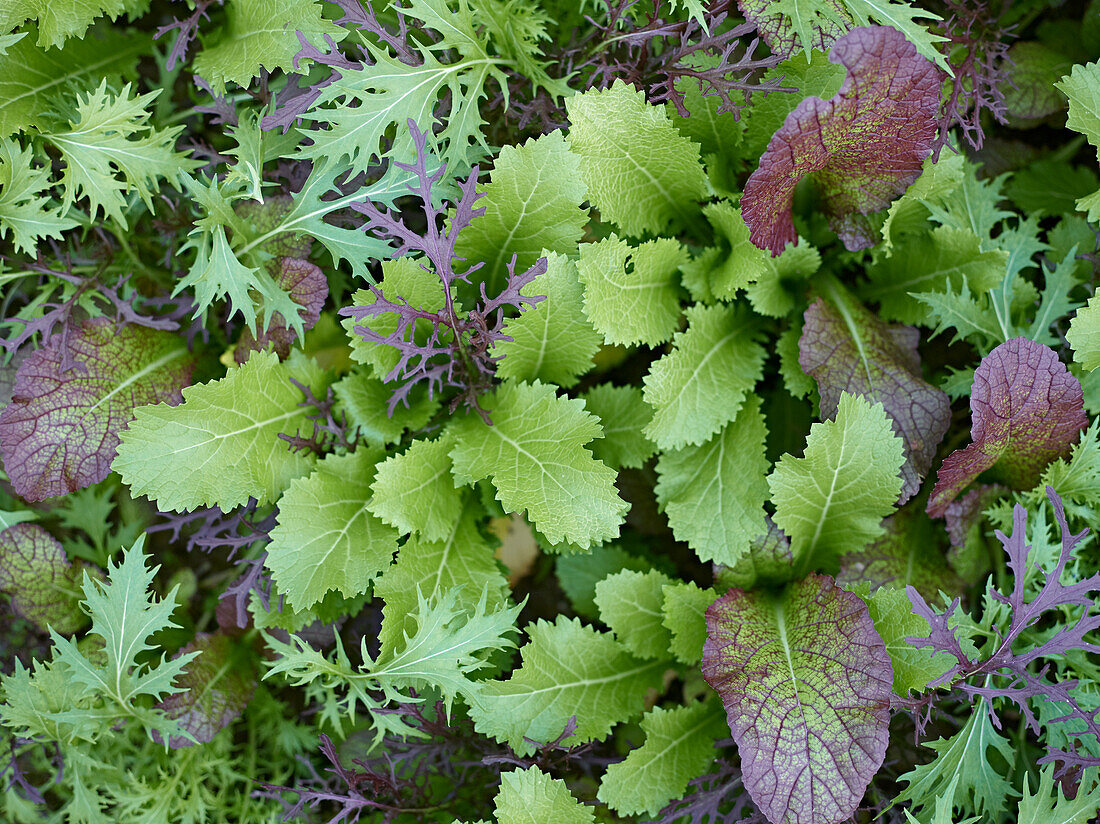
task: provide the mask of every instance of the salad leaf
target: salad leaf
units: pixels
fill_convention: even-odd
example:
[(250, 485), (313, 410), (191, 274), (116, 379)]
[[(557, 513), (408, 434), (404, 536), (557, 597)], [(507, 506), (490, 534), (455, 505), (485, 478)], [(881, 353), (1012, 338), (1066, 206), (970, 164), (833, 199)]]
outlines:
[(379, 465), (370, 486), (371, 494), (366, 506), (373, 515), (404, 533), (410, 532), (420, 534), (428, 541), (439, 541), (451, 534), (463, 510), (463, 493), (455, 487), (449, 453), (453, 443), (445, 437), (434, 440), (417, 440), (402, 454), (392, 456)]
[(495, 798), (494, 805), (498, 824), (539, 824), (550, 821), (562, 824), (590, 824), (595, 821), (592, 809), (581, 804), (572, 796), (565, 782), (551, 777), (537, 767), (533, 766), (526, 769), (518, 769), (502, 774), (500, 789)]
[(632, 653), (642, 659), (658, 659), (667, 658), (672, 636), (662, 623), (663, 588), (672, 584), (672, 579), (655, 569), (644, 572), (624, 570), (607, 577), (596, 584), (595, 599), (602, 620), (614, 633), (618, 641)]
[(0, 531), (0, 590), (11, 598), (11, 610), (45, 630), (51, 629), (68, 636), (87, 625), (87, 616), (80, 610), (81, 598), (79, 583), (80, 568), (71, 564), (61, 544), (40, 525), (22, 522)]

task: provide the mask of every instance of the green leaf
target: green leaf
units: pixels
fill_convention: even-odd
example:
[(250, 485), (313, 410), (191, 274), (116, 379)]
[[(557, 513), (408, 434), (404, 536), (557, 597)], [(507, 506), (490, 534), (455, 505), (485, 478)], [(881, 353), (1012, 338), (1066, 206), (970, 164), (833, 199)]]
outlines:
[(677, 284), (679, 267), (688, 261), (687, 251), (677, 240), (666, 238), (651, 240), (635, 247), (613, 234), (605, 240), (581, 246), (578, 267), (580, 279), (584, 286), (584, 311), (597, 331), (602, 334), (607, 343), (629, 346), (641, 343), (653, 346), (671, 339), (681, 315), (679, 290)]
[(483, 682), (479, 706), (471, 707), (470, 714), (478, 731), (508, 744), (517, 755), (528, 755), (537, 749), (535, 742), (548, 743), (560, 736), (571, 718), (576, 716), (576, 732), (569, 740), (572, 745), (605, 738), (614, 725), (641, 713), (646, 692), (659, 685), (667, 663), (661, 660), (644, 662), (634, 657), (609, 634), (584, 626), (577, 620), (559, 616), (554, 624), (540, 620), (526, 628), (530, 641), (521, 649), (522, 663), (507, 680)]
[(494, 353), (502, 358), (497, 369), (499, 377), (530, 381), (538, 380), (569, 387), (593, 367), (593, 355), (599, 350), (601, 338), (581, 309), (583, 295), (576, 263), (561, 255), (550, 252), (547, 256), (547, 271), (533, 280), (528, 291), (535, 295), (545, 295), (545, 299), (516, 318), (508, 320), (505, 330), (514, 340), (495, 343)]
[(943, 52), (937, 47), (938, 43), (948, 42), (948, 38), (931, 32), (926, 26), (916, 22), (917, 18), (938, 21), (943, 18), (907, 0), (841, 0), (852, 15), (857, 25), (863, 26), (870, 25), (872, 21), (876, 24), (893, 27), (905, 35), (908, 40), (916, 46), (918, 52), (949, 75), (954, 74)]
[(1025, 773), (1024, 793), (1019, 803), (1018, 815), (1016, 819), (1017, 824), (1083, 824), (1094, 820), (1100, 805), (1100, 785), (1095, 785), (1086, 792), (1082, 785), (1072, 800), (1066, 798), (1062, 784), (1054, 785), (1055, 764), (1047, 764), (1041, 770), (1037, 787), (1033, 795), (1030, 786), (1030, 777)]
[(774, 520), (790, 540), (796, 567), (804, 571), (825, 565), (842, 553), (856, 551), (883, 533), (880, 522), (893, 508), (901, 488), (900, 469), (904, 461), (903, 443), (892, 431), (891, 422), (880, 403), (872, 404), (864, 398), (842, 392), (835, 420), (812, 425), (802, 459), (784, 454), (767, 479), (776, 510)]
[(511, 257), (516, 256), (515, 272), (524, 272), (547, 251), (563, 255), (574, 254), (589, 216), (581, 206), (586, 197), (586, 188), (580, 177), (579, 158), (570, 151), (561, 132), (555, 131), (517, 146), (504, 146), (497, 157), (488, 183), (478, 204), (486, 212), (460, 234), (454, 253), (472, 264), (482, 261), (485, 265), (476, 274), (490, 293), (506, 284)]
[(37, 46), (44, 48), (59, 47), (69, 38), (83, 39), (88, 29), (100, 15), (115, 20), (124, 14), (132, 21), (148, 9), (149, 0), (8, 0), (0, 9), (0, 33), (8, 32), (28, 20), (37, 20), (38, 26)]
[(452, 475), (452, 463), (448, 453), (453, 444), (447, 437), (432, 440), (415, 440), (403, 454), (391, 456), (379, 466), (371, 488), (373, 496), (368, 505), (370, 512), (402, 533), (416, 533), (428, 541), (439, 541), (452, 534), (456, 523), (463, 511), (465, 493), (456, 488)]
[(45, 125), (55, 107), (54, 101), (57, 96), (71, 87), (84, 88), (96, 85), (101, 77), (113, 78), (123, 75), (133, 76), (138, 59), (149, 52), (150, 42), (146, 35), (123, 29), (108, 29), (100, 36), (71, 41), (62, 49), (44, 49), (34, 45), (35, 28), (31, 25), (26, 36), (0, 56), (0, 136), (8, 136), (27, 127)]
[(162, 511), (181, 511), (217, 505), (227, 512), (254, 496), (261, 504), (275, 501), (292, 480), (309, 472), (313, 458), (292, 453), (278, 436), (311, 426), (300, 403), (303, 394), (289, 382), (290, 373), (273, 352), (255, 352), (245, 365), (230, 370), (224, 379), (183, 389), (184, 402), (172, 408), (164, 404), (137, 408), (134, 421), (124, 433), (112, 467), (130, 487), (133, 495), (148, 495)]
[(69, 130), (43, 132), (42, 137), (59, 151), (65, 166), (61, 181), (64, 192), (62, 208), (67, 209), (77, 198), (88, 197), (89, 217), (96, 222), (101, 211), (126, 229), (128, 225), (124, 211), (129, 196), (136, 191), (151, 213), (158, 180), (164, 179), (179, 191), (180, 174), (192, 171), (201, 164), (174, 150), (176, 140), (183, 128), (156, 129), (149, 125), (150, 112), (145, 109), (159, 94), (160, 90), (132, 97), (130, 84), (125, 85), (118, 95), (109, 94), (105, 78), (95, 90), (75, 97), (75, 116), (69, 119)]
[(589, 447), (596, 458), (614, 469), (626, 468), (641, 468), (656, 450), (656, 446), (642, 433), (652, 419), (652, 409), (644, 402), (641, 389), (633, 386), (615, 386), (609, 383), (600, 383), (581, 395), (588, 411), (600, 419), (604, 434), (603, 438), (593, 441)]
[(50, 183), (48, 169), (33, 166), (33, 155), (31, 149), (24, 149), (15, 141), (0, 136), (0, 239), (6, 239), (10, 230), (14, 249), (18, 252), (34, 254), (39, 241), (48, 238), (61, 239), (63, 232), (78, 225), (77, 221), (64, 217), (66, 209), (53, 201), (49, 194)]
[(1092, 297), (1084, 308), (1078, 309), (1071, 321), (1066, 337), (1074, 352), (1074, 361), (1082, 366), (1086, 371), (1091, 371), (1100, 365), (1100, 297)]
[(905, 235), (921, 234), (931, 228), (930, 220), (931, 212), (925, 202), (950, 195), (963, 183), (965, 156), (960, 153), (941, 156), (938, 162), (933, 162), (931, 156), (925, 160), (920, 177), (910, 185), (906, 192), (894, 201), (888, 209), (882, 230), (883, 248), (890, 256)]
[(645, 401), (655, 410), (653, 419), (644, 434), (664, 450), (704, 443), (735, 418), (742, 403), (761, 375), (765, 353), (756, 340), (758, 329), (747, 310), (722, 306), (707, 307), (697, 305), (687, 308), (688, 329), (673, 336), (672, 350), (655, 363), (643, 381)]
[(931, 232), (910, 237), (901, 243), (893, 256), (882, 259), (867, 271), (872, 282), (859, 291), (862, 300), (880, 303), (879, 313), (882, 319), (912, 324), (928, 323), (928, 310), (922, 303), (912, 298), (911, 293), (941, 292), (959, 288), (964, 281), (979, 295), (996, 286), (1005, 278), (1008, 253), (1001, 250), (982, 251), (979, 237), (969, 230), (939, 226)]
[(971, 295), (967, 279), (963, 276), (957, 294), (950, 283), (946, 284), (943, 292), (925, 292), (911, 295), (927, 307), (925, 325), (934, 326), (933, 337), (953, 328), (955, 332), (950, 342), (965, 340), (974, 345), (978, 352), (984, 355), (1011, 336), (1001, 325), (1001, 321), (985, 295)]
[(477, 415), (468, 415), (449, 426), (454, 445), (451, 451), (455, 477), (458, 483), (471, 484), (490, 476), (500, 502), (507, 512), (525, 511), (537, 529), (554, 544), (566, 541), (585, 546), (615, 537), (629, 505), (615, 493), (615, 471), (594, 459), (584, 444), (603, 434), (597, 418), (585, 411), (583, 401), (556, 396), (554, 386), (539, 383), (506, 383), (482, 403), (494, 422), (490, 427)]
[(713, 588), (701, 589), (693, 582), (677, 582), (663, 587), (663, 624), (672, 634), (670, 650), (680, 663), (693, 666), (699, 663), (706, 638), (706, 627), (705, 610), (719, 597)]
[(309, 476), (295, 479), (279, 500), (277, 526), (271, 531), (265, 564), (272, 572), (273, 579), (294, 609), (307, 609), (320, 602), (328, 591), (336, 590), (347, 598), (367, 592), (370, 581), (388, 567), (397, 548), (398, 531), (385, 524), (369, 510), (376, 463), (381, 457), (381, 451), (361, 447), (356, 452), (344, 455), (330, 454), (319, 462)]
[(608, 90), (595, 89), (567, 98), (566, 108), (571, 125), (568, 136), (570, 147), (581, 160), (581, 173), (591, 201), (604, 219), (612, 222), (628, 235), (639, 236), (645, 232), (660, 233), (670, 224), (678, 224), (698, 210), (698, 202), (707, 196), (707, 180), (699, 158), (699, 147), (678, 133), (663, 109), (647, 104), (644, 93), (617, 79)]
[[(1069, 103), (1066, 127), (1085, 135), (1091, 145), (1100, 150), (1100, 62), (1081, 65), (1074, 65), (1069, 75), (1054, 85), (1067, 96)], [(1087, 211), (1088, 220), (1095, 223), (1100, 217), (1100, 191), (1077, 201), (1077, 210)]]
[(428, 397), (427, 392), (416, 389), (408, 394), (410, 405), (398, 404), (392, 416), (387, 413), (388, 405), (394, 389), (369, 373), (368, 369), (357, 369), (332, 385), (338, 403), (337, 414), (345, 413), (357, 436), (373, 446), (383, 446), (399, 442), (406, 429), (414, 431), (424, 427), (439, 408), (439, 401)]
[(758, 397), (752, 395), (743, 403), (735, 419), (709, 441), (699, 446), (689, 446), (663, 452), (657, 462), (658, 481), (655, 490), (658, 502), (668, 515), (669, 523), (677, 539), (687, 542), (701, 559), (731, 566), (737, 562), (752, 540), (766, 531), (764, 503), (768, 496), (768, 487), (765, 478), (770, 465), (765, 455), (766, 428)]
[(614, 632), (617, 639), (633, 654), (644, 659), (668, 659), (672, 634), (663, 626), (663, 588), (673, 582), (671, 578), (655, 570), (644, 572), (625, 570), (608, 576), (596, 585), (595, 600), (602, 621)]
[[(225, 24), (204, 43), (204, 47), (193, 60), (193, 72), (207, 81), (215, 95), (224, 95), (227, 81), (246, 88), (264, 68), (270, 73), (278, 71), (290, 72), (299, 68), (295, 57), (306, 43), (324, 53), (328, 50), (327, 39), (339, 43), (349, 31), (322, 17), (322, 5), (314, 0), (228, 0)], [(309, 61), (302, 61), (304, 67)]]
[(581, 824), (590, 824), (595, 821), (593, 808), (584, 806), (573, 797), (564, 781), (550, 777), (536, 766), (525, 769), (518, 769), (501, 774), (501, 786), (494, 801), (497, 824)]
[(9, 595), (11, 609), (18, 615), (32, 622), (44, 632), (51, 628), (62, 634), (70, 635), (87, 625), (87, 617), (80, 609), (81, 595), (78, 583), (79, 567), (73, 567), (60, 543), (43, 528), (35, 524), (24, 523), (0, 530), (0, 591)]
[(916, 767), (900, 777), (908, 785), (894, 800), (894, 804), (908, 803), (914, 814), (921, 816), (933, 809), (939, 796), (957, 780), (952, 800), (953, 806), (995, 819), (1003, 812), (1009, 799), (1020, 794), (990, 760), (990, 749), (997, 753), (1009, 769), (1016, 761), (1016, 752), (1011, 742), (997, 733), (992, 724), (989, 713), (983, 703), (970, 712), (962, 729), (949, 739), (942, 738), (924, 745), (935, 751), (936, 756), (931, 762)]
[(630, 752), (624, 760), (610, 765), (601, 781), (598, 798), (618, 813), (625, 815), (649, 814), (654, 817), (672, 800), (683, 796), (690, 780), (704, 774), (716, 755), (714, 743), (723, 732), (721, 715), (714, 704), (708, 701), (669, 708), (655, 707), (641, 719), (641, 728), (646, 734), (646, 743)]
[(415, 535), (411, 536), (398, 552), (397, 559), (374, 584), (374, 595), (384, 601), (382, 626), (378, 637), (381, 651), (399, 649), (406, 635), (414, 630), (418, 596), (427, 603), (434, 604), (450, 593), (455, 593), (455, 607), (472, 614), (484, 593), (488, 610), (495, 611), (506, 603), (509, 592), (508, 581), (494, 557), (494, 544), (489, 541), (478, 527), (479, 507), (468, 506), (441, 540), (431, 541)]
[(719, 201), (702, 207), (704, 214), (714, 230), (717, 245), (705, 250), (688, 263), (681, 264), (684, 284), (696, 298), (710, 301), (714, 299), (733, 300), (738, 291), (769, 272), (769, 254), (749, 241), (749, 230), (742, 217), (740, 210), (727, 201)]
[(555, 560), (555, 572), (562, 588), (577, 613), (584, 617), (596, 619), (598, 612), (595, 600), (596, 585), (609, 575), (624, 569), (646, 571), (652, 568), (652, 564), (647, 560), (629, 553), (616, 543), (593, 547), (588, 553), (558, 556)]

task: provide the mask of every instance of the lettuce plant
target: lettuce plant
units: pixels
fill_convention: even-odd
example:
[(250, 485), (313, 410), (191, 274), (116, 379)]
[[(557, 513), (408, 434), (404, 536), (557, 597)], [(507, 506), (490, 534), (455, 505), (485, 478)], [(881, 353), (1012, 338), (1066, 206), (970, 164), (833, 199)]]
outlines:
[(0, 716), (5, 822), (498, 822), (760, 823), (1094, 821), (1100, 811), (1097, 524), (1100, 520), (1100, 310), (1095, 300), (1100, 8), (1071, 5), (851, 0), (292, 0), (13, 0), (0, 11)]

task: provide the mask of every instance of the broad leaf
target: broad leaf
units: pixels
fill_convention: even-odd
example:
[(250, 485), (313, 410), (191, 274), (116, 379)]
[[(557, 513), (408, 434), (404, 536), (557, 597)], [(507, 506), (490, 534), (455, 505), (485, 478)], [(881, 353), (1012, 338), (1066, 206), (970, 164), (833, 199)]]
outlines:
[(190, 382), (194, 361), (183, 342), (173, 334), (136, 325), (119, 326), (103, 317), (82, 322), (70, 336), (53, 335), (47, 345), (22, 361), (17, 373), (12, 402), (0, 412), (0, 453), (15, 490), (28, 501), (61, 495), (103, 480), (108, 475), (124, 428), (133, 420), (136, 408), (153, 402), (180, 403), (180, 389)]
[[(1054, 85), (1069, 99), (1068, 115), (1065, 126), (1086, 136), (1090, 144), (1100, 150), (1100, 86), (1100, 63), (1092, 63), (1073, 65), (1070, 74)], [(1076, 205), (1078, 210), (1087, 212), (1088, 220), (1095, 223), (1100, 217), (1100, 191), (1078, 200)]]
[(705, 611), (718, 597), (714, 589), (701, 589), (692, 582), (677, 582), (663, 587), (663, 624), (672, 634), (670, 650), (680, 663), (694, 666), (699, 662), (706, 637)]
[(0, 531), (0, 591), (9, 596), (12, 610), (44, 631), (51, 628), (64, 635), (70, 635), (87, 625), (87, 616), (81, 611), (80, 568), (71, 564), (61, 544), (43, 528), (35, 524), (21, 523)]
[(403, 533), (413, 532), (430, 541), (441, 540), (453, 532), (455, 524), (462, 513), (464, 493), (455, 487), (449, 453), (453, 443), (446, 437), (433, 440), (415, 440), (404, 453), (392, 456), (379, 465), (371, 487), (372, 496), (368, 504), (370, 512)]
[(927, 508), (930, 515), (941, 516), (951, 501), (982, 472), (996, 466), (1006, 482), (1018, 489), (1029, 489), (1036, 485), (1044, 469), (1055, 459), (1066, 456), (1088, 422), (1084, 411), (1081, 385), (1059, 360), (1055, 350), (1018, 336), (1000, 345), (984, 358), (976, 370), (970, 404), (972, 414), (971, 445), (950, 454), (941, 465)]
[(1100, 365), (1100, 298), (1092, 297), (1084, 308), (1078, 309), (1070, 323), (1066, 338), (1074, 352), (1074, 361), (1090, 372)]
[(739, 753), (745, 786), (757, 807), (772, 821), (796, 824), (831, 824), (851, 817), (883, 760), (887, 746), (892, 675), (891, 661), (861, 598), (839, 588), (826, 576), (812, 575), (775, 596), (765, 591), (732, 590), (707, 609), (708, 636), (701, 663), (705, 679), (721, 696)]
[(614, 632), (617, 639), (632, 653), (643, 659), (667, 659), (670, 653), (671, 635), (663, 624), (663, 587), (672, 584), (672, 579), (657, 570), (642, 572), (624, 570), (606, 577), (595, 586), (595, 601), (602, 621)]
[(501, 785), (494, 802), (497, 824), (545, 824), (550, 821), (559, 824), (592, 824), (594, 817), (593, 809), (582, 804), (573, 797), (564, 781), (553, 778), (537, 767), (533, 766), (526, 769), (518, 769), (501, 774)]
[(633, 386), (615, 386), (609, 383), (600, 383), (582, 395), (587, 410), (600, 419), (604, 434), (603, 438), (593, 441), (589, 447), (596, 458), (614, 469), (626, 468), (641, 468), (656, 450), (656, 446), (642, 433), (653, 417), (652, 409), (644, 402), (641, 389)]
[[(42, 48), (59, 47), (69, 38), (77, 38), (83, 40), (89, 27), (101, 16), (114, 21), (123, 14), (132, 20), (148, 9), (149, 0), (8, 0), (0, 10), (0, 33), (5, 33), (29, 20), (36, 20), (38, 25), (37, 45)], [(34, 37), (28, 37), (27, 41), (33, 41)]]

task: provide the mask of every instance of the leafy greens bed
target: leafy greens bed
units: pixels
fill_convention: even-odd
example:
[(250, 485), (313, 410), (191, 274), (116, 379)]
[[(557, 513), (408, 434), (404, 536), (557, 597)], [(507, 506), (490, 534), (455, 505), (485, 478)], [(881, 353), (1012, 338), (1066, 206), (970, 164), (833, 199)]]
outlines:
[(7, 0), (0, 9), (0, 604), (3, 820), (14, 822), (474, 822), (574, 824), (585, 822), (1090, 822), (1100, 809), (1100, 549), (1100, 303), (1094, 296), (1100, 211), (1100, 5), (1042, 0), (710, 0)]

